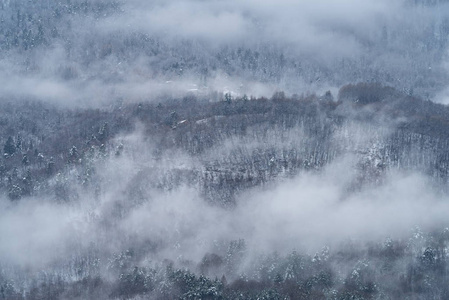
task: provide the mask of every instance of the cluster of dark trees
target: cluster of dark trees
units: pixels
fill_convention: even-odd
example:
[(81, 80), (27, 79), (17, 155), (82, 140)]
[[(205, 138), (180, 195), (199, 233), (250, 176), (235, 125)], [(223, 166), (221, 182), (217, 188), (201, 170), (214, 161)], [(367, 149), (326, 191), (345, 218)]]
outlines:
[[(448, 229), (438, 232), (424, 234), (417, 228), (408, 239), (398, 241), (387, 239), (383, 242), (364, 245), (353, 241), (348, 241), (335, 250), (324, 247), (321, 252), (311, 255), (300, 253), (295, 251), (285, 255), (274, 253), (252, 258), (252, 266), (244, 273), (236, 273), (237, 267), (247, 256), (244, 240), (231, 241), (221, 254), (207, 253), (198, 264), (186, 261), (183, 266), (175, 267), (173, 262), (168, 260), (159, 263), (155, 266), (142, 266), (139, 262), (139, 249), (129, 249), (108, 258), (106, 264), (93, 252), (88, 256), (69, 259), (57, 270), (41, 272), (31, 279), (27, 278), (23, 283), (9, 280), (6, 267), (0, 274), (0, 299), (7, 299), (246, 299), (333, 299), (337, 300), (362, 299), (445, 299), (449, 298), (448, 277), (447, 250), (449, 239)], [(106, 268), (107, 275), (99, 271)]]
[(26, 51), (41, 47), (49, 46), (51, 43), (60, 38), (67, 39), (67, 28), (71, 22), (70, 17), (79, 15), (88, 16), (92, 16), (96, 18), (104, 17), (118, 10), (118, 3), (115, 1), (57, 1), (59, 2), (47, 1), (32, 2), (30, 1), (17, 0), (15, 1), (3, 1), (0, 4), (0, 20), (2, 25), (0, 29), (0, 48), (2, 51), (13, 50)]

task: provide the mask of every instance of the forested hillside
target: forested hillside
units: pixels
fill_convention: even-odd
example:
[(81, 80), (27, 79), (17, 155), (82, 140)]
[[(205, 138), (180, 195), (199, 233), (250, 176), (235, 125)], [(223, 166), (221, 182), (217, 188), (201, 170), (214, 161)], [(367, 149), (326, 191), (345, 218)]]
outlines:
[[(3, 196), (1, 229), (1, 296), (6, 299), (166, 298), (201, 299), (384, 299), (410, 297), (443, 299), (448, 295), (446, 271), (448, 237), (444, 215), (418, 216), (432, 205), (436, 211), (447, 211), (447, 200), (449, 107), (405, 95), (392, 88), (371, 83), (343, 86), (337, 96), (330, 94), (286, 97), (281, 91), (268, 98), (233, 98), (227, 94), (219, 102), (190, 96), (163, 102), (119, 103), (100, 109), (68, 109), (30, 100), (3, 101), (1, 105), (1, 189)], [(318, 224), (330, 233), (333, 226), (352, 232), (347, 239), (340, 232), (330, 236), (313, 227)], [(330, 225), (325, 223), (359, 217), (373, 214), (364, 222)], [(402, 203), (412, 206), (401, 221)], [(327, 205), (342, 205), (335, 215)], [(396, 187), (403, 185), (412, 190), (410, 195)], [(385, 226), (374, 220), (382, 216)], [(370, 201), (366, 209), (358, 205)], [(337, 180), (332, 174), (341, 170)], [(309, 213), (315, 214), (316, 220), (310, 219)], [(272, 230), (282, 233), (279, 238)]]
[(448, 91), (449, 1), (443, 0), (226, 0), (62, 0), (58, 1), (0, 0), (0, 299), (414, 299), (449, 299), (449, 219), (449, 122)]
[[(430, 176), (434, 182), (444, 188), (447, 181), (449, 109), (443, 105), (407, 96), (391, 88), (373, 84), (344, 85), (336, 98), (329, 92), (322, 96), (311, 95), (286, 97), (283, 92), (276, 93), (270, 98), (233, 98), (228, 94), (219, 101), (211, 101), (192, 95), (159, 103), (117, 103), (105, 109), (65, 109), (39, 102), (28, 100), (4, 101), (1, 105), (1, 143), (3, 147), (1, 187), (12, 201), (22, 197), (47, 193), (53, 194), (56, 200), (64, 201), (75, 195), (59, 194), (48, 186), (48, 179), (76, 170), (77, 180), (84, 185), (99, 184), (93, 176), (96, 163), (122, 155), (139, 155), (136, 145), (129, 141), (129, 136), (137, 132), (150, 149), (141, 155), (154, 161), (176, 161), (176, 153), (181, 153), (196, 163), (171, 171), (165, 176), (175, 176), (177, 184), (197, 184), (218, 204), (233, 203), (234, 193), (268, 182), (278, 177), (288, 178), (308, 170), (319, 170), (344, 155), (356, 154), (360, 165), (360, 179), (367, 177), (367, 182), (389, 170), (416, 170)], [(163, 170), (156, 181), (165, 189)], [(140, 168), (154, 168), (142, 160)], [(52, 188), (62, 188), (64, 181)], [(174, 184), (172, 177), (166, 184)]]
[(407, 94), (445, 102), (447, 52), (449, 25), (449, 4), (445, 1), (386, 1), (355, 3), (333, 3), (324, 5), (317, 3), (298, 3), (266, 1), (256, 9), (251, 0), (227, 4), (215, 1), (206, 3), (194, 0), (187, 0), (180, 4), (177, 0), (148, 2), (137, 0), (105, 1), (66, 0), (56, 1), (1, 0), (0, 5), (0, 55), (2, 94), (40, 98), (48, 101), (70, 103), (77, 105), (108, 102), (118, 98), (138, 100), (148, 98), (182, 97), (187, 90), (202, 94), (227, 91), (237, 95), (271, 96), (275, 90), (282, 90), (289, 94), (308, 92), (323, 93), (330, 88), (336, 89), (349, 82), (377, 82), (395, 87)]

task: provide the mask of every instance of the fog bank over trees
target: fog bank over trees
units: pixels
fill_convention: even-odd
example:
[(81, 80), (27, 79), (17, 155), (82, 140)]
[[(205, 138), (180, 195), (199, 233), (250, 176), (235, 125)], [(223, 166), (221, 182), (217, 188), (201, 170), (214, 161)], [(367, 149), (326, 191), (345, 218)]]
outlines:
[(64, 298), (144, 298), (157, 299), (194, 297), (220, 299), (265, 297), (269, 299), (323, 298), (342, 299), (355, 296), (368, 299), (394, 295), (445, 298), (448, 194), (447, 123), (449, 112), (446, 106), (408, 96), (392, 88), (374, 84), (344, 85), (335, 97), (330, 93), (293, 98), (277, 93), (271, 98), (231, 98), (213, 102), (191, 96), (159, 103), (144, 102), (99, 109), (65, 108), (31, 100), (1, 103), (3, 157), (1, 161), (1, 189), (0, 253), (2, 297), (7, 299)]
[(372, 1), (211, 0), (46, 1), (0, 0), (0, 299), (448, 299), (449, 195), (449, 108), (447, 104), (449, 2), (440, 0)]
[(277, 90), (283, 90), (288, 94), (310, 92), (324, 93), (328, 89), (337, 91), (339, 87), (349, 82), (378, 82), (398, 88), (406, 93), (445, 103), (447, 75), (447, 45), (449, 4), (444, 1), (315, 1), (199, 1), (195, 0), (177, 1), (87, 1), (33, 2), (16, 0), (2, 2), (0, 14), (2, 22), (0, 35), (2, 94), (35, 97), (48, 101), (73, 105), (98, 105), (121, 99), (133, 101), (179, 96), (188, 91), (204, 94), (216, 91), (269, 97)]

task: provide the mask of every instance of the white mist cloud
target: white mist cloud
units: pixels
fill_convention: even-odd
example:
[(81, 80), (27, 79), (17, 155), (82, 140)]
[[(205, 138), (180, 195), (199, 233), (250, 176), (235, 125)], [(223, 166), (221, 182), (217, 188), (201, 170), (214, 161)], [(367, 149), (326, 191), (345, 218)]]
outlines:
[[(283, 90), (288, 93), (319, 92), (353, 81), (375, 80), (408, 88), (412, 86), (422, 95), (424, 89), (433, 92), (444, 84), (446, 71), (441, 70), (439, 53), (424, 51), (427, 39), (438, 34), (437, 29), (448, 13), (447, 5), (429, 8), (404, 4), (401, 0), (389, 1), (348, 0), (342, 1), (239, 0), (221, 1), (181, 0), (155, 1), (129, 0), (123, 2), (119, 12), (97, 18), (80, 14), (64, 15), (57, 27), (64, 36), (49, 40), (50, 45), (26, 51), (8, 51), (0, 57), (0, 92), (6, 96), (33, 97), (57, 103), (73, 105), (99, 105), (120, 99), (138, 101), (181, 96), (193, 89), (204, 91), (227, 91), (258, 96), (271, 96), (274, 91)], [(257, 62), (240, 61), (234, 57), (217, 58), (221, 55), (231, 55), (224, 50), (251, 50), (252, 60), (258, 52)], [(276, 59), (282, 54), (288, 64), (282, 67)], [(431, 65), (434, 73), (424, 73)], [(438, 82), (428, 82), (430, 77), (436, 77)], [(167, 81), (173, 82), (169, 87)]]
[(382, 26), (392, 18), (399, 7), (400, 1), (358, 1), (350, 0), (337, 2), (328, 0), (314, 1), (290, 1), (286, 0), (278, 1), (267, 0), (261, 1), (199, 1), (195, 0), (181, 1), (148, 2), (136, 0), (129, 2), (125, 9), (125, 13), (117, 20), (112, 21), (107, 20), (102, 28), (106, 30), (127, 30), (131, 29), (138, 30), (154, 35), (176, 38), (199, 39), (214, 44), (240, 44), (271, 43), (288, 47), (293, 46), (294, 51), (317, 55), (321, 58), (328, 56), (337, 57), (342, 56), (351, 56), (361, 51), (359, 43), (355, 38), (368, 39), (377, 39), (381, 33)]
[(18, 203), (12, 203), (7, 199), (0, 199), (1, 210), (0, 227), (0, 261), (4, 264), (13, 266), (17, 265), (25, 267), (36, 268), (42, 267), (64, 256), (69, 252), (67, 248), (71, 240), (76, 239), (77, 230), (75, 230), (76, 220), (79, 215), (79, 211), (74, 210), (70, 207), (60, 206), (50, 203), (43, 199), (28, 199)]
[(253, 195), (250, 201), (243, 206), (241, 220), (246, 219), (251, 226), (249, 241), (253, 248), (281, 252), (299, 248), (304, 248), (310, 251), (317, 251), (324, 245), (336, 246), (343, 241), (349, 239), (356, 239), (363, 242), (378, 241), (388, 237), (400, 239), (405, 237), (415, 225), (430, 231), (439, 226), (447, 225), (446, 215), (449, 211), (449, 205), (447, 199), (443, 199), (431, 190), (428, 179), (418, 174), (389, 174), (383, 185), (369, 188), (346, 197), (342, 197), (349, 182), (345, 182), (348, 178), (342, 180), (342, 175), (347, 173), (347, 164), (339, 166), (333, 165), (328, 167), (324, 174), (315, 175), (305, 174), (289, 182), (282, 183), (275, 189)]
[(357, 156), (348, 156), (332, 163), (319, 172), (305, 172), (291, 179), (280, 179), (263, 187), (257, 187), (239, 195), (235, 209), (226, 209), (206, 203), (196, 188), (183, 185), (165, 190), (156, 187), (164, 174), (170, 177), (180, 170), (202, 170), (199, 162), (180, 152), (166, 153), (156, 160), (152, 154), (153, 144), (144, 141), (139, 133), (123, 139), (127, 150), (120, 158), (113, 157), (98, 165), (97, 174), (101, 180), (101, 194), (81, 193), (78, 202), (73, 204), (56, 204), (40, 199), (25, 199), (12, 204), (6, 199), (1, 200), (2, 217), (0, 221), (0, 261), (12, 264), (37, 268), (53, 261), (59, 261), (93, 245), (107, 255), (128, 249), (131, 245), (148, 242), (156, 246), (141, 259), (156, 261), (167, 259), (175, 261), (188, 260), (198, 263), (204, 255), (217, 250), (217, 245), (225, 245), (232, 240), (245, 239), (250, 257), (260, 253), (287, 253), (295, 249), (313, 252), (326, 245), (337, 247), (346, 239), (356, 239), (363, 242), (380, 241), (388, 237), (400, 239), (406, 237), (414, 226), (420, 226), (424, 231), (447, 225), (447, 216), (449, 205), (446, 198), (433, 190), (429, 178), (417, 173), (389, 172), (381, 183), (364, 187), (359, 191), (347, 192), (358, 176), (356, 168)]

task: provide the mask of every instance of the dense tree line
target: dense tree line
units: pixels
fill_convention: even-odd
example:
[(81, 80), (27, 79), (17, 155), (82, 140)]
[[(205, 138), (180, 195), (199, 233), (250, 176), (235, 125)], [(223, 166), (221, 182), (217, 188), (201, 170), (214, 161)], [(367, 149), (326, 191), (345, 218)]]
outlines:
[[(431, 176), (437, 182), (445, 183), (448, 176), (447, 136), (449, 115), (447, 107), (401, 94), (393, 89), (374, 85), (360, 84), (341, 88), (338, 101), (328, 100), (329, 95), (293, 96), (289, 98), (279, 92), (271, 98), (249, 99), (245, 97), (213, 102), (191, 96), (161, 103), (120, 103), (108, 109), (65, 109), (35, 101), (2, 102), (0, 142), (3, 154), (0, 164), (0, 189), (12, 199), (49, 192), (46, 181), (75, 167), (79, 173), (79, 181), (85, 184), (91, 180), (95, 162), (111, 155), (118, 155), (127, 148), (119, 138), (130, 133), (138, 126), (143, 127), (144, 135), (155, 147), (153, 155), (157, 158), (168, 149), (184, 151), (189, 156), (200, 158), (201, 165), (187, 171), (189, 175), (176, 176), (182, 170), (172, 170), (162, 177), (160, 187), (164, 182), (181, 181), (190, 184), (197, 183), (209, 198), (232, 203), (234, 194), (240, 190), (259, 185), (279, 176), (292, 176), (303, 170), (318, 170), (345, 153), (359, 153), (361, 178), (368, 174), (379, 176), (390, 168), (419, 170)], [(373, 137), (367, 142), (360, 139), (365, 136)], [(230, 147), (221, 147), (227, 143)]]
[[(244, 240), (233, 241), (219, 254), (212, 253), (206, 254), (198, 266), (186, 261), (184, 267), (175, 267), (172, 261), (164, 261), (153, 267), (147, 266), (139, 266), (138, 250), (130, 249), (114, 255), (106, 260), (107, 264), (93, 252), (88, 256), (68, 260), (59, 268), (52, 271), (43, 272), (23, 282), (8, 281), (7, 267), (0, 274), (0, 298), (5, 299), (84, 299), (89, 298), (106, 299), (301, 299), (444, 299), (448, 297), (447, 256), (446, 252), (449, 240), (447, 230), (425, 234), (416, 228), (408, 239), (398, 241), (387, 239), (381, 243), (364, 245), (350, 240), (336, 251), (325, 247), (322, 251), (313, 255), (304, 254), (295, 251), (284, 256), (274, 253), (252, 258), (251, 267), (243, 273), (238, 273), (237, 266), (246, 255)], [(101, 275), (101, 270), (108, 273), (107, 278)]]

